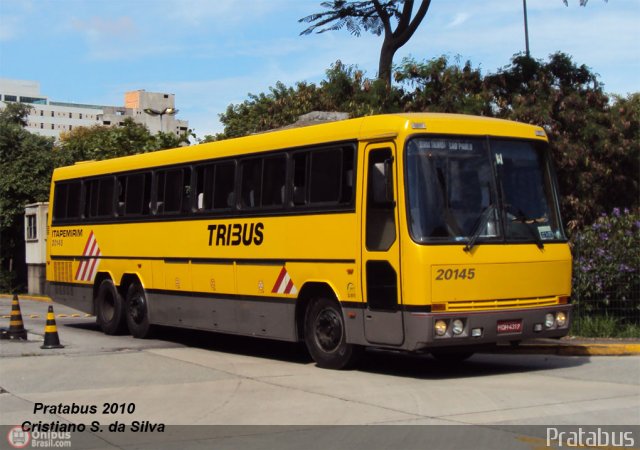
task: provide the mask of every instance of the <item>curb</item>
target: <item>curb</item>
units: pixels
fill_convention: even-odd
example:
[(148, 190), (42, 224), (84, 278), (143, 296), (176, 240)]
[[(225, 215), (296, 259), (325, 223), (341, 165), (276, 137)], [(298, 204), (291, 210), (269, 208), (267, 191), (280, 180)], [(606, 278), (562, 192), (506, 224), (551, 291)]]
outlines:
[(565, 344), (561, 343), (555, 344), (528, 344), (524, 343), (517, 347), (499, 346), (494, 353), (523, 354), (544, 354), (566, 356), (625, 356), (640, 355), (640, 343), (615, 343), (607, 344), (603, 343), (585, 344)]
[[(24, 295), (18, 294), (19, 299), (22, 300), (28, 300), (41, 302), (46, 303), (52, 303), (52, 301), (50, 297), (44, 296)], [(12, 299), (13, 296), (10, 294), (0, 294), (0, 298), (7, 299)]]

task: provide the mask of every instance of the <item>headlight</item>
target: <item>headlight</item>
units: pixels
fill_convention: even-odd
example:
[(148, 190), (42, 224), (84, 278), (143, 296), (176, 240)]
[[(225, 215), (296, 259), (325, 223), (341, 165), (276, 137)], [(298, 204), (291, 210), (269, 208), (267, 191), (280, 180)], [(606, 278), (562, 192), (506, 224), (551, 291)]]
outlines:
[(443, 320), (437, 320), (435, 323), (435, 332), (437, 336), (444, 336), (447, 330), (447, 323)]
[(452, 331), (454, 335), (460, 335), (464, 330), (464, 323), (463, 321), (459, 319), (455, 319), (452, 323)]
[(545, 315), (545, 327), (547, 328), (551, 328), (554, 326), (555, 322), (555, 317), (553, 314), (549, 313)]
[(566, 314), (563, 312), (558, 312), (556, 315), (556, 322), (558, 327), (562, 327), (566, 325), (567, 319)]

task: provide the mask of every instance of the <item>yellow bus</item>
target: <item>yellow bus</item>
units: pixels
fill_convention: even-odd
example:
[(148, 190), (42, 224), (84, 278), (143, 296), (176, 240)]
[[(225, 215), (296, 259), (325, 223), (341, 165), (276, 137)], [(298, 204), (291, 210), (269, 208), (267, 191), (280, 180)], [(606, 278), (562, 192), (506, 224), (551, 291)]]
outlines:
[(337, 369), (351, 365), (366, 346), (414, 352), (430, 352), (441, 358), (466, 358), (483, 345), (567, 335), (570, 320), (571, 256), (559, 214), (557, 188), (543, 128), (497, 119), (445, 114), (397, 114), (359, 118), (102, 161), (85, 162), (55, 170), (51, 187), (47, 271), (49, 294), (56, 301), (95, 315), (102, 330), (109, 335), (127, 330), (137, 338), (148, 337), (157, 324), (305, 343), (318, 366)]

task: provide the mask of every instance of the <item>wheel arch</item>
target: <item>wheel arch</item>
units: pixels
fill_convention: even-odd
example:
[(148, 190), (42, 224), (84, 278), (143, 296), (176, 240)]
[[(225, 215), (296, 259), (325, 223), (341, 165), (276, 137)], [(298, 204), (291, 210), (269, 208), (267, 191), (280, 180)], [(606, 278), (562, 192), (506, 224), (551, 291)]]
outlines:
[(321, 282), (312, 281), (304, 283), (300, 291), (296, 302), (295, 315), (295, 323), (298, 342), (304, 340), (304, 327), (306, 311), (311, 303), (312, 299), (316, 298), (321, 295), (324, 295), (335, 300), (339, 305), (342, 311), (342, 306), (339, 301), (336, 291), (326, 282)]
[(135, 282), (139, 283), (144, 290), (144, 284), (142, 281), (142, 277), (137, 273), (124, 273), (120, 281), (119, 290), (124, 299), (126, 298), (127, 292), (130, 286)]
[(103, 271), (97, 273), (93, 284), (92, 307), (92, 313), (95, 315), (97, 311), (97, 303), (96, 305), (98, 293), (100, 286), (104, 280), (109, 279), (115, 283), (114, 279), (110, 271)]

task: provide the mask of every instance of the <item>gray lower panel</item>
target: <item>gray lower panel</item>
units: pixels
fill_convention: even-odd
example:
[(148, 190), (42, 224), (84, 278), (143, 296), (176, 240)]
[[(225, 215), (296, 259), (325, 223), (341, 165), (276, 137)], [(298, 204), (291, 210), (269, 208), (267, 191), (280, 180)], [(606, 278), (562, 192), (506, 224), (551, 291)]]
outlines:
[[(521, 310), (445, 313), (417, 313), (405, 312), (405, 323), (406, 339), (402, 348), (410, 351), (445, 347), (493, 344), (539, 338), (555, 338), (567, 335), (571, 321), (571, 304), (525, 310)], [(439, 318), (450, 322), (455, 319), (462, 319), (465, 324), (464, 332), (458, 336), (453, 336), (448, 332), (448, 337), (436, 337), (433, 332), (434, 324)], [(544, 324), (546, 313), (557, 313), (559, 310), (567, 314), (567, 324), (560, 328), (556, 327), (539, 331), (535, 331), (536, 324)], [(521, 330), (507, 333), (498, 333), (498, 322), (521, 322)], [(483, 330), (480, 337), (471, 337), (471, 330), (475, 328)]]
[(147, 292), (150, 322), (154, 324), (196, 329), (269, 338), (288, 341), (298, 341), (295, 325), (295, 304), (253, 300), (212, 298), (153, 292)]
[(95, 314), (93, 298), (93, 287), (89, 285), (82, 285), (62, 283), (58, 283), (46, 282), (45, 287), (45, 292), (53, 301), (89, 314)]

